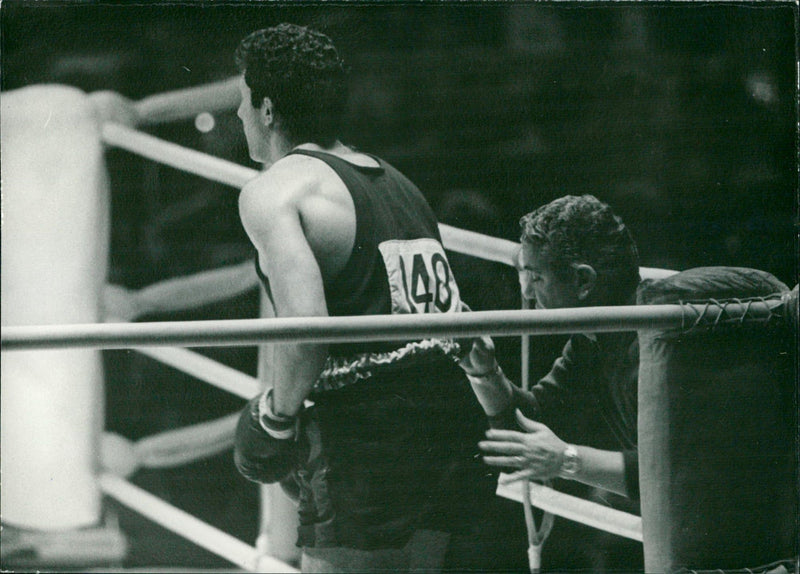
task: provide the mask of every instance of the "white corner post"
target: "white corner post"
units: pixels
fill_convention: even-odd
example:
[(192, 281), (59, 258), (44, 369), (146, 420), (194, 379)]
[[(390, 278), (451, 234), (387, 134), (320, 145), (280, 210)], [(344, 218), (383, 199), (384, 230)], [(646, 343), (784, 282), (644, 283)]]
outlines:
[[(38, 85), (0, 94), (2, 149), (2, 326), (99, 322), (100, 290), (106, 278), (109, 240), (109, 194), (98, 120), (87, 95), (75, 88), (52, 85)], [(45, 531), (68, 530), (96, 525), (101, 519), (101, 494), (96, 480), (100, 434), (104, 424), (103, 373), (100, 351), (69, 349), (6, 352), (2, 355), (0, 425), (2, 487), (1, 512), (4, 524)]]

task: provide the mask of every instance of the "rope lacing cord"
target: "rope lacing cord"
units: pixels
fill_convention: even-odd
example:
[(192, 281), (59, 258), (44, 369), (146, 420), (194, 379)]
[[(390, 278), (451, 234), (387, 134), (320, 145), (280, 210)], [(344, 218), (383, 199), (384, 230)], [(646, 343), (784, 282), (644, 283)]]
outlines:
[[(784, 298), (782, 294), (763, 297), (756, 297), (744, 299), (734, 298), (724, 300), (710, 299), (703, 301), (679, 301), (682, 310), (681, 319), (681, 331), (687, 333), (702, 328), (713, 330), (722, 324), (736, 324), (740, 326), (744, 325), (747, 320), (756, 321), (760, 323), (768, 323), (774, 319), (783, 319), (782, 305), (771, 306), (767, 303), (778, 301), (782, 302)], [(735, 314), (730, 313), (728, 308), (733, 305), (744, 308)], [(689, 314), (694, 315), (691, 325), (687, 328), (687, 320)], [(752, 316), (756, 310), (764, 313), (764, 316), (754, 317)], [(720, 312), (713, 314), (709, 311), (713, 308), (718, 308)]]
[(677, 574), (777, 574), (781, 573), (786, 574), (793, 574), (799, 571), (797, 558), (786, 558), (788, 559), (778, 560), (774, 562), (760, 566), (751, 568), (729, 569), (725, 570), (721, 569), (704, 570), (690, 569), (686, 568), (679, 570)]

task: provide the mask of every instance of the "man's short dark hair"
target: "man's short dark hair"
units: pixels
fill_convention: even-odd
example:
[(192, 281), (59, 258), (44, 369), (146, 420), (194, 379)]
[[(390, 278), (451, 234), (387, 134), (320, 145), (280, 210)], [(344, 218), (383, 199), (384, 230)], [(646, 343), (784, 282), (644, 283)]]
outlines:
[(563, 279), (571, 277), (575, 264), (587, 264), (592, 266), (597, 274), (597, 283), (592, 304), (624, 304), (632, 297), (640, 280), (638, 250), (629, 230), (609, 206), (591, 195), (565, 196), (539, 208), (521, 218), (520, 223), (522, 230), (521, 241), (537, 247), (553, 271)]
[(259, 109), (265, 97), (270, 98), (282, 129), (293, 145), (310, 141), (328, 148), (338, 137), (339, 122), (346, 103), (346, 68), (330, 38), (324, 34), (306, 27), (285, 23), (253, 32), (242, 40), (235, 53), (236, 64), (250, 89), (252, 105)]

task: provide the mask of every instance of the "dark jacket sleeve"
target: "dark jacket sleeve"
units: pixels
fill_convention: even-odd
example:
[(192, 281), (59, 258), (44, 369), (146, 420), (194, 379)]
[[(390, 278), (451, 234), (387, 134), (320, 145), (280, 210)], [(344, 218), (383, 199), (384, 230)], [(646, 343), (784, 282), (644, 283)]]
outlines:
[(579, 406), (579, 401), (586, 396), (585, 382), (589, 379), (585, 366), (591, 363), (596, 355), (596, 345), (589, 339), (581, 334), (570, 338), (563, 349), (562, 354), (554, 363), (549, 373), (527, 391), (516, 385), (512, 385), (512, 397), (509, 407), (503, 412), (489, 418), (490, 425), (496, 428), (517, 428), (514, 412), (517, 408), (527, 417), (549, 425), (554, 417), (563, 417), (571, 405)]
[(259, 416), (258, 405), (259, 397), (254, 397), (241, 412), (236, 431), (234, 450), (234, 461), (237, 468), (242, 475), (249, 480), (261, 483), (274, 483), (285, 479), (296, 466), (297, 452), (297, 443), (295, 439), (275, 439), (262, 428), (259, 422)]
[[(585, 425), (587, 421), (600, 421), (594, 410), (598, 403), (608, 403), (593, 394), (592, 383), (598, 374), (594, 371), (601, 368), (600, 347), (595, 339), (580, 334), (570, 338), (549, 373), (527, 392), (516, 385), (512, 385), (512, 398), (508, 409), (488, 419), (491, 427), (519, 429), (514, 413), (517, 408), (527, 417), (547, 425), (560, 437), (569, 441), (605, 449), (622, 451), (625, 465), (624, 476), (628, 498), (639, 499), (638, 452), (635, 447), (635, 426), (632, 441), (619, 438), (615, 440), (632, 447), (612, 446), (608, 442), (614, 435), (606, 433), (603, 445), (594, 444), (589, 438), (599, 431), (597, 425), (577, 428), (580, 422)], [(631, 372), (634, 384), (638, 371), (638, 347), (636, 347), (635, 360), (637, 367)], [(592, 417), (587, 419), (580, 415), (590, 412)], [(634, 405), (636, 384), (631, 387), (634, 393)], [(596, 389), (607, 393), (607, 389)]]

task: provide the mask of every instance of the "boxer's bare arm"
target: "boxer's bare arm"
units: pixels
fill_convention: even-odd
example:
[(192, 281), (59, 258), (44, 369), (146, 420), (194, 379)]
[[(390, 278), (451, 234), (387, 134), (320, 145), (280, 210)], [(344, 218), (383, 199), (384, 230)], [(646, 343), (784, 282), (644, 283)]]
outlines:
[[(260, 266), (268, 280), (277, 317), (297, 317), (328, 316), (323, 279), (324, 273), (332, 273), (342, 266), (352, 242), (348, 229), (354, 226), (338, 202), (329, 198), (319, 174), (318, 161), (310, 158), (289, 157), (273, 166), (242, 190), (239, 203), (242, 222), (258, 252)], [(328, 346), (324, 344), (288, 343), (276, 345), (273, 408), (277, 414), (292, 416), (300, 410), (325, 362)]]

